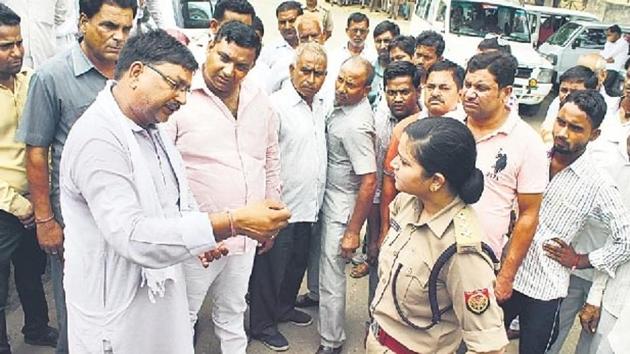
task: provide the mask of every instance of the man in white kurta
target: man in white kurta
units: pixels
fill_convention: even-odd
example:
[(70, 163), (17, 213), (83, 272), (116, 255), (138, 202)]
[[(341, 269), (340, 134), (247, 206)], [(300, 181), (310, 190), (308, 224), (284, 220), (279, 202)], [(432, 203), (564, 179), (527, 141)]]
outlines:
[[(282, 209), (282, 205), (271, 205), (260, 213), (246, 207), (230, 212), (211, 214), (199, 212), (189, 192), (181, 158), (173, 146), (155, 123), (163, 122), (184, 103), (196, 63), (191, 53), (172, 37), (162, 30), (133, 37), (121, 53), (116, 74), (117, 82), (110, 81), (69, 133), (61, 160), (61, 207), (65, 222), (65, 283), (68, 323), (69, 348), (71, 353), (173, 353), (182, 354), (193, 353), (192, 327), (189, 319), (186, 289), (181, 262), (199, 262), (198, 256), (214, 248), (216, 241), (239, 232), (264, 242), (287, 222), (262, 227), (257, 215), (276, 213), (270, 209)], [(164, 59), (150, 53), (151, 49), (164, 54)], [(131, 66), (121, 70), (121, 62)], [(288, 219), (289, 213), (277, 219)]]

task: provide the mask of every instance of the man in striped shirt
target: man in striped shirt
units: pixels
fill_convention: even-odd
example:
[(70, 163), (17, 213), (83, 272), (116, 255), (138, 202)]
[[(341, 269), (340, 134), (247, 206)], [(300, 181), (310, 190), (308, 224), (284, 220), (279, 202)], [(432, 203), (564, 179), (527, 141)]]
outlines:
[[(572, 92), (562, 103), (553, 130), (554, 144), (550, 154), (550, 181), (545, 190), (539, 216), (539, 223), (530, 248), (515, 277), (513, 296), (503, 305), (506, 327), (516, 316), (520, 316), (521, 332), (519, 353), (544, 353), (557, 338), (559, 305), (567, 294), (571, 270), (593, 267), (614, 277), (617, 266), (630, 259), (630, 216), (624, 206), (619, 192), (605, 172), (597, 169), (590, 152), (585, 153), (587, 144), (599, 136), (599, 127), (606, 111), (606, 104), (602, 96), (594, 89)], [(587, 254), (575, 254), (568, 245), (576, 236), (588, 218), (594, 218), (609, 226), (608, 241), (605, 246)]]

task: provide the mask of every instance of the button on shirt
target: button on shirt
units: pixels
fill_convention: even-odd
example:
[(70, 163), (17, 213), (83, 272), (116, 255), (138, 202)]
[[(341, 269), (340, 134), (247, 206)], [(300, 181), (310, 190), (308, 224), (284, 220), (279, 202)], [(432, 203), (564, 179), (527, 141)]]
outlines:
[(588, 150), (570, 165), (555, 175), (546, 187), (539, 215), (539, 221), (534, 238), (526, 256), (515, 277), (514, 289), (532, 298), (546, 301), (565, 297), (568, 291), (570, 270), (545, 255), (543, 248), (544, 242), (557, 237), (568, 243), (572, 243), (589, 216), (610, 227), (608, 237), (612, 241), (602, 248), (589, 253), (589, 261), (597, 269), (613, 276), (618, 265), (630, 259), (630, 215), (623, 204), (622, 197), (609, 176), (599, 168)]
[(373, 115), (368, 101), (366, 98), (354, 106), (335, 107), (327, 120), (327, 144), (328, 154), (326, 186), (322, 212), (333, 221), (345, 224), (349, 219), (353, 211), (362, 176), (376, 171), (374, 144), (375, 135)]
[(315, 222), (323, 201), (326, 176), (327, 155), (325, 129), (325, 110), (322, 97), (317, 96), (313, 99), (312, 108), (300, 97), (292, 84), (288, 83), (269, 98), (279, 118), (279, 130), (278, 134), (281, 160), (282, 199), (292, 214), (289, 223), (302, 222)]
[(549, 164), (545, 147), (539, 135), (526, 123), (518, 116), (510, 114), (505, 123), (495, 132), (481, 138), (477, 139), (477, 166), (484, 175), (484, 190), (479, 201), (473, 205), (479, 217), (482, 227), (486, 234), (487, 242), (500, 260), (505, 243), (510, 221), (510, 214), (516, 203), (518, 194), (538, 194), (543, 192), (548, 180), (548, 168)]
[(599, 54), (606, 59), (611, 58), (615, 59), (613, 63), (607, 63), (606, 68), (608, 70), (612, 70), (619, 71), (623, 70), (625, 64), (628, 58), (629, 44), (623, 35), (615, 42), (606, 41), (604, 45), (604, 49)]
[[(378, 283), (371, 309), (373, 317), (382, 329), (408, 348), (418, 353), (431, 353), (442, 354), (455, 352), (463, 340), (471, 352), (486, 352), (498, 350), (509, 344), (503, 325), (503, 314), (492, 291), (495, 278), (491, 264), (483, 255), (471, 253), (454, 255), (444, 266), (437, 279), (437, 298), (440, 310), (452, 304), (452, 309), (443, 314), (440, 323), (428, 330), (417, 330), (404, 323), (394, 303), (392, 287), (396, 287), (397, 297), (401, 312), (413, 323), (419, 326), (430, 325), (432, 315), (429, 299), (429, 278), (432, 269), (443, 251), (455, 242), (454, 218), (467, 205), (457, 197), (450, 204), (427, 220), (420, 220), (422, 205), (417, 197), (404, 193), (399, 193), (391, 204), (391, 220), (399, 226), (397, 230), (392, 226), (381, 247), (378, 263)], [(466, 293), (485, 289), (490, 306), (483, 313), (477, 314), (468, 309), (466, 303)], [(395, 283), (394, 274), (398, 266), (402, 267)]]
[(30, 202), (23, 195), (28, 192), (28, 184), (25, 166), (25, 144), (15, 141), (15, 136), (27, 95), (28, 85), (32, 73), (29, 69), (24, 69), (15, 75), (13, 90), (0, 85), (0, 107), (3, 107), (0, 115), (0, 209), (14, 215), (24, 216), (30, 206)]
[(59, 204), (59, 164), (64, 144), (70, 130), (74, 123), (92, 103), (97, 95), (104, 87), (107, 79), (93, 65), (87, 58), (81, 49), (78, 42), (72, 48), (49, 60), (34, 73), (31, 80), (27, 98), (16, 139), (29, 145), (43, 147), (51, 146), (52, 161), (51, 180), (51, 199), (53, 211), (56, 219), (62, 222), (62, 217)]
[[(250, 203), (261, 201), (267, 198), (279, 200), (281, 191), (279, 150), (278, 145), (278, 121), (267, 96), (261, 89), (246, 80), (241, 83), (237, 120), (222, 101), (206, 87), (201, 69), (193, 78), (192, 91), (185, 105), (172, 115), (165, 127), (183, 158), (191, 190), (201, 210), (205, 212), (218, 212), (242, 207)], [(240, 236), (224, 241), (230, 250), (230, 254), (241, 254), (256, 247), (256, 241), (244, 236)]]

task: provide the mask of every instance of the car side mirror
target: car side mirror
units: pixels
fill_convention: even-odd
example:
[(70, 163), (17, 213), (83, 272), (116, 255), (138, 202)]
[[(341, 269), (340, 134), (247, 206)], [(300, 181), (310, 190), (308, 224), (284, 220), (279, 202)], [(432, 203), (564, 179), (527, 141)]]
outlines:
[(575, 49), (581, 46), (581, 40), (579, 39), (575, 39), (572, 43), (571, 48), (574, 49)]

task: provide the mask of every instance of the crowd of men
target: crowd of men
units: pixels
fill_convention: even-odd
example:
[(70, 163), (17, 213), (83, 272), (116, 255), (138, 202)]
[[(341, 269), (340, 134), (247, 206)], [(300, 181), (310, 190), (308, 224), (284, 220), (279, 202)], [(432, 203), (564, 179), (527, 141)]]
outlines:
[[(0, 0), (0, 354), (11, 353), (5, 319), (11, 262), (15, 270), (15, 283), (24, 314), (24, 342), (55, 347), (58, 353), (191, 353), (198, 315), (206, 296), (212, 299), (212, 321), (223, 353), (245, 353), (250, 337), (279, 352), (291, 347), (277, 326), (285, 321), (301, 327), (313, 324), (310, 314), (297, 308), (318, 308), (319, 353), (340, 353), (346, 340), (346, 265), (357, 254), (366, 254), (351, 271), (353, 276), (369, 275), (368, 308), (378, 284), (378, 249), (392, 227), (389, 206), (397, 193), (391, 164), (405, 126), (428, 117), (455, 117), (470, 129), (477, 144), (477, 167), (483, 172), (485, 188), (475, 207), (487, 243), (501, 261), (494, 288), (482, 295), (496, 300), (503, 310), (505, 330), (519, 317), (521, 354), (559, 352), (577, 315), (583, 327), (576, 353), (622, 353), (629, 345), (630, 311), (626, 297), (630, 287), (630, 119), (630, 72), (626, 73), (623, 97), (610, 96), (604, 88), (610, 64), (628, 58), (619, 26), (609, 27), (607, 41), (625, 49), (626, 57), (606, 51), (584, 55), (559, 78), (559, 96), (552, 102), (540, 133), (520, 118), (513, 90), (517, 61), (504, 42), (496, 38), (484, 38), (465, 69), (443, 57), (447, 44), (439, 33), (402, 34), (396, 22), (386, 20), (374, 25), (363, 12), (351, 13), (345, 25), (347, 40), (341, 49), (324, 46), (333, 31), (331, 8), (314, 0), (282, 2), (275, 10), (281, 41), (263, 44), (265, 27), (248, 0), (220, 0), (214, 7), (209, 39), (201, 60), (185, 46), (186, 38), (173, 27), (142, 32), (141, 19), (161, 16), (148, 0), (107, 0), (43, 1), (50, 7), (24, 8), (22, 1)], [(58, 330), (50, 326), (41, 277), (47, 265), (53, 282)], [(403, 1), (369, 1), (360, 4), (387, 11), (395, 18)], [(59, 30), (35, 30), (42, 14), (50, 17)], [(475, 342), (463, 324), (464, 345), (474, 352)], [(249, 327), (246, 334), (243, 318), (249, 305)], [(305, 276), (309, 292), (297, 294)], [(62, 1), (77, 8), (60, 9)], [(371, 34), (374, 48), (365, 43)]]

